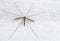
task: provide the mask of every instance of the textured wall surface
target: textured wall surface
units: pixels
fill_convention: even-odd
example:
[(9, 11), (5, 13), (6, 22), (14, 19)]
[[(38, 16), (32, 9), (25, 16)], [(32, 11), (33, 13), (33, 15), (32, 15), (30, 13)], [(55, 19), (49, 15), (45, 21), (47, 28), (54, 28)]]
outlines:
[[(0, 0), (0, 41), (55, 41), (60, 41), (60, 0)], [(26, 21), (26, 25), (25, 28), (22, 22), (19, 27), (19, 28), (11, 38), (10, 40), (9, 39), (9, 38), (18, 25), (21, 21), (15, 21), (14, 18), (23, 16), (24, 15), (25, 15), (29, 18), (33, 19), (35, 22), (29, 22), (29, 25)], [(32, 6), (31, 10), (27, 15), (27, 13), (31, 6)], [(33, 29), (35, 33), (36, 33), (36, 35), (35, 35), (32, 30)], [(36, 36), (37, 34), (38, 38), (38, 40)], [(20, 13), (23, 12), (23, 15)], [(22, 12), (19, 11), (20, 9), (21, 11)], [(19, 15), (21, 16), (16, 16)], [(16, 5), (15, 3), (16, 1)], [(18, 9), (16, 8), (18, 7)], [(17, 4), (17, 7), (16, 6)], [(29, 17), (30, 16), (32, 17)]]

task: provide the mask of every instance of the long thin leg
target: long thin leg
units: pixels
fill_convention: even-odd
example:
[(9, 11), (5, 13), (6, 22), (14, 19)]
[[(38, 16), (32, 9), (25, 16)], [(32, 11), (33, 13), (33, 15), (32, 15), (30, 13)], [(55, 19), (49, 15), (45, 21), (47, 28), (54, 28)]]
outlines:
[(38, 36), (37, 35), (34, 31), (32, 27), (31, 27), (29, 23), (28, 23), (30, 27), (31, 30), (37, 39), (39, 40)]
[(21, 23), (20, 22), (12, 34), (9, 38), (10, 40), (12, 37), (18, 29)]
[(39, 12), (38, 14), (36, 14), (28, 16), (28, 17), (32, 17), (40, 14)]
[(15, 1), (14, 3), (19, 13), (21, 13), (21, 15), (23, 15), (23, 11), (22, 13), (21, 11), (17, 5)]
[(14, 14), (5, 10), (1, 9), (0, 10), (9, 14), (12, 15), (20, 16), (21, 15)]
[(27, 12), (25, 16), (27, 16), (31, 10), (32, 8), (32, 3), (31, 5)]

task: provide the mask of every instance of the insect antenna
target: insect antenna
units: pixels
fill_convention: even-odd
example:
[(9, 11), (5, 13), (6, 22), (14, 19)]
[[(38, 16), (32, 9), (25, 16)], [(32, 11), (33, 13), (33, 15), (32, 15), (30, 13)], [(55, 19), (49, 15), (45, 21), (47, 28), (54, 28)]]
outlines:
[(9, 41), (18, 29), (20, 25), (22, 22), (18, 24), (18, 25), (12, 34), (9, 38)]
[(29, 23), (28, 23), (30, 27), (29, 27), (37, 39), (39, 40), (39, 38), (33, 29), (30, 25)]

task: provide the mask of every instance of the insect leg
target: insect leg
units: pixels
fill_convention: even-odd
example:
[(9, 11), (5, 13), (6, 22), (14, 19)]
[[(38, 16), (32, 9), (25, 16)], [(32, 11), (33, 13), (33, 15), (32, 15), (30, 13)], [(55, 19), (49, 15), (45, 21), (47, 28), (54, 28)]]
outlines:
[(19, 13), (21, 13), (21, 15), (23, 15), (23, 11), (22, 13), (21, 11), (17, 5), (15, 1), (14, 3)]
[[(38, 40), (39, 40), (38, 36), (37, 35), (31, 26), (30, 27), (30, 28), (33, 33)], [(29, 22), (28, 24), (30, 25)]]
[(20, 22), (12, 34), (9, 38), (10, 40), (12, 37), (18, 29), (21, 23)]
[(14, 14), (5, 10), (1, 9), (0, 10), (9, 14), (12, 15), (20, 16), (21, 15)]
[(40, 15), (38, 14), (40, 13), (36, 14), (28, 16), (28, 17), (32, 17), (38, 15)]
[(32, 3), (31, 5), (27, 12), (25, 16), (27, 16), (31, 10), (32, 8)]

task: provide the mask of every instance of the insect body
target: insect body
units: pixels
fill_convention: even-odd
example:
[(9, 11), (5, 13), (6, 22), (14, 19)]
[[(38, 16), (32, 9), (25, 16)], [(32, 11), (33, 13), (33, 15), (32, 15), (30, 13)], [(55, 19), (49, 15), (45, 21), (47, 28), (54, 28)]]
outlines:
[(26, 17), (23, 17), (24, 25), (25, 27), (25, 23)]
[(35, 21), (31, 19), (26, 17), (26, 16), (22, 17), (18, 17), (14, 19), (17, 20), (23, 20), (24, 25), (25, 27), (25, 23), (26, 21), (30, 21), (34, 22)]

